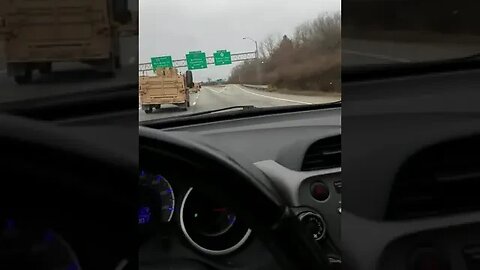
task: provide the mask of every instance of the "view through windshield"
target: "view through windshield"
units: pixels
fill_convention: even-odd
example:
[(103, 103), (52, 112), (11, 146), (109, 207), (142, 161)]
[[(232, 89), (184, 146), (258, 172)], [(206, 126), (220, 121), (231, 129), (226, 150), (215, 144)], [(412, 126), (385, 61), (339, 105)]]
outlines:
[[(46, 1), (12, 0), (0, 2), (0, 104), (14, 102), (21, 106), (23, 101), (45, 98), (54, 101), (56, 96), (82, 92), (97, 91), (126, 84), (137, 85), (138, 51), (138, 0), (106, 0)], [(30, 106), (27, 102), (23, 106)]]
[(203, 1), (173, 0), (154, 1), (146, 0), (140, 2), (139, 51), (139, 117), (141, 121), (214, 110), (235, 106), (244, 106), (267, 107), (329, 103), (341, 100), (341, 17), (340, 13), (341, 1), (337, 0), (267, 1), (256, 1), (252, 0), (238, 1), (208, 0)]
[(480, 53), (480, 26), (477, 12), (480, 8), (480, 2), (467, 0), (344, 0), (344, 8), (342, 12), (342, 63), (343, 67), (374, 65), (399, 65), (419, 62), (442, 61), (451, 59), (462, 58)]
[(129, 84), (139, 93), (139, 120), (157, 119), (238, 106), (270, 107), (326, 103), (341, 100), (341, 68), (350, 66), (395, 65), (460, 58), (480, 53), (480, 26), (476, 14), (480, 7), (479, 1), (389, 0), (345, 0), (343, 11), (340, 0), (263, 1), (183, 0), (155, 0), (49, 1), (11, 0), (0, 3), (0, 104), (16, 101), (15, 105), (30, 106), (22, 101), (43, 98), (55, 100), (55, 96), (81, 92), (96, 91)]

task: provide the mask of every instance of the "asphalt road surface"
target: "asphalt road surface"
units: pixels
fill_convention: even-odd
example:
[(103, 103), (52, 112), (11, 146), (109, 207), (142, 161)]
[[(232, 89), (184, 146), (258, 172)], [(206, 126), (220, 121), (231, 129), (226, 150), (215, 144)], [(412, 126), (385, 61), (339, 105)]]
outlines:
[(475, 54), (480, 52), (480, 44), (465, 43), (467, 44), (457, 43), (441, 44), (437, 42), (428, 43), (424, 42), (419, 43), (407, 42), (377, 41), (353, 39), (342, 39), (342, 66), (349, 66), (375, 64), (397, 64), (413, 62), (420, 62), (462, 57)]
[(191, 102), (191, 106), (187, 111), (183, 111), (179, 108), (173, 105), (168, 105), (161, 109), (146, 115), (139, 107), (139, 120), (142, 121), (174, 116), (211, 110), (219, 109), (227, 107), (242, 105), (252, 105), (258, 107), (266, 107), (292, 105), (311, 104), (324, 103), (338, 101), (341, 97), (306, 96), (283, 94), (252, 89), (237, 85), (226, 85), (221, 87), (209, 87), (205, 86), (197, 93), (192, 93), (190, 98)]

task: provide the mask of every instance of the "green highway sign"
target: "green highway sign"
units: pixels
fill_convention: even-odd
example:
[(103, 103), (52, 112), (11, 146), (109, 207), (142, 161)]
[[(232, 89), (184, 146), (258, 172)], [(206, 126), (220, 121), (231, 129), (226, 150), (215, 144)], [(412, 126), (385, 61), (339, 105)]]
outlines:
[(213, 54), (214, 60), (214, 62), (216, 66), (221, 65), (227, 65), (232, 63), (231, 57), (231, 53), (229, 51), (225, 50), (219, 50)]
[(199, 51), (193, 51), (186, 54), (186, 58), (188, 70), (203, 69), (207, 68), (207, 62), (205, 52)]
[(151, 60), (152, 69), (155, 71), (158, 68), (173, 67), (173, 63), (172, 58), (171, 56), (163, 56), (159, 57), (152, 57)]

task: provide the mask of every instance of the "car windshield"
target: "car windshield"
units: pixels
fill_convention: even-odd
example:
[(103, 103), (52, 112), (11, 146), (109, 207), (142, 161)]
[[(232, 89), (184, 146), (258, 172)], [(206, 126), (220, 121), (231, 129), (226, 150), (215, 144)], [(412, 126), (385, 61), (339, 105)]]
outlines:
[(187, 115), (237, 106), (270, 107), (329, 103), (341, 100), (341, 31), (340, 0), (262, 1), (249, 0), (239, 1), (207, 0), (200, 1), (178, 0), (140, 1), (139, 70), (139, 121), (183, 115)]
[[(107, 89), (117, 86), (137, 83), (138, 51), (138, 0), (118, 1), (105, 0), (49, 1), (12, 0), (0, 2), (0, 110), (2, 104), (13, 102), (21, 106), (22, 101), (56, 97), (85, 92)], [(30, 105), (25, 101), (25, 107)]]
[(396, 66), (414, 63), (457, 59), (480, 53), (480, 28), (477, 12), (480, 8), (479, 1), (389, 0), (348, 0), (341, 11), (341, 0), (259, 1), (250, 0), (236, 1), (210, 0), (195, 1), (185, 0), (137, 0), (114, 1), (109, 0), (47, 1), (11, 0), (0, 3), (0, 110), (2, 103), (46, 97), (53, 99), (59, 95), (105, 89), (115, 86), (138, 83), (139, 103), (139, 117), (141, 121), (209, 111), (238, 106), (271, 107), (328, 103), (341, 100), (341, 68), (386, 65)]
[(399, 65), (423, 62), (436, 62), (466, 57), (480, 54), (480, 26), (478, 18), (478, 12), (480, 5), (479, 1), (460, 0), (456, 1), (446, 0), (441, 1), (435, 0), (351, 0), (344, 6), (348, 9), (342, 10), (342, 67), (354, 67), (371, 65)]

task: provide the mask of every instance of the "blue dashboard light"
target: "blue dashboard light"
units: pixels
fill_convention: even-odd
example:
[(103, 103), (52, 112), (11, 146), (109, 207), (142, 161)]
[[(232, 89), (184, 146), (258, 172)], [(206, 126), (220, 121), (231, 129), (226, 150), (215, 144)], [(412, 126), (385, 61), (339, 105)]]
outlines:
[(228, 218), (227, 216), (230, 225), (234, 224), (236, 220), (236, 216), (234, 215), (228, 215)]
[(15, 221), (12, 219), (8, 219), (6, 223), (6, 230), (13, 230), (15, 226)]
[(49, 243), (53, 241), (54, 239), (54, 235), (52, 231), (50, 230), (49, 230), (44, 233), (43, 238), (44, 242)]
[(74, 262), (73, 262), (69, 264), (66, 270), (77, 270), (79, 269), (76, 263)]
[(149, 222), (151, 217), (151, 212), (149, 207), (141, 207), (138, 212), (138, 224), (145, 224)]
[(146, 171), (142, 170), (140, 172), (140, 177), (144, 177), (146, 173), (144, 172)]
[(157, 175), (155, 178), (154, 183), (158, 183), (163, 180), (165, 179), (160, 175)]

